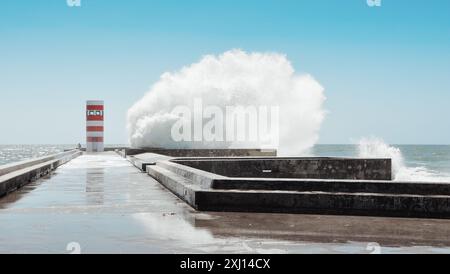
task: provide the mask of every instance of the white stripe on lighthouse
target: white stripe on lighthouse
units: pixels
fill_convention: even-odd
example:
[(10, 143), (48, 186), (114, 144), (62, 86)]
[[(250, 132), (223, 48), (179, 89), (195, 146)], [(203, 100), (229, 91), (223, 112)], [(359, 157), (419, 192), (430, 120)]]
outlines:
[(104, 104), (104, 102), (102, 101), (97, 101), (93, 100), (91, 101), (87, 101), (87, 105), (99, 105), (103, 106)]
[(88, 133), (87, 131), (87, 137), (104, 137), (104, 133), (102, 132), (89, 131)]
[(89, 126), (103, 126), (104, 124), (104, 122), (102, 121), (86, 121), (86, 125)]

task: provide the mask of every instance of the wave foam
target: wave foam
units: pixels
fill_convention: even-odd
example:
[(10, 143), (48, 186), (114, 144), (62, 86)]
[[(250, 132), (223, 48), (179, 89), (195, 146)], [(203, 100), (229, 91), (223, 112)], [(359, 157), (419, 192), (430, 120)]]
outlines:
[[(177, 121), (178, 117), (172, 114), (174, 108), (181, 105), (194, 110), (194, 99), (201, 99), (205, 105), (217, 106), (221, 109), (230, 106), (278, 106), (279, 112), (279, 144), (278, 151), (280, 155), (297, 155), (311, 148), (318, 139), (318, 133), (325, 115), (323, 104), (325, 98), (322, 87), (311, 75), (298, 75), (285, 55), (274, 53), (249, 53), (239, 50), (230, 50), (218, 56), (210, 55), (204, 57), (200, 61), (173, 73), (164, 73), (159, 80), (144, 97), (132, 106), (128, 112), (128, 123), (129, 141), (132, 147), (196, 148), (237, 148), (250, 145), (227, 142), (216, 143), (206, 142), (177, 142), (172, 140), (170, 128)], [(253, 144), (256, 149), (258, 144)]]
[(400, 149), (386, 144), (382, 139), (373, 137), (369, 138), (364, 138), (359, 141), (359, 157), (368, 158), (392, 158), (392, 168), (393, 176), (395, 181), (409, 181), (432, 182), (450, 182), (450, 178), (438, 172), (422, 166), (420, 167), (408, 167), (405, 163), (404, 158)]

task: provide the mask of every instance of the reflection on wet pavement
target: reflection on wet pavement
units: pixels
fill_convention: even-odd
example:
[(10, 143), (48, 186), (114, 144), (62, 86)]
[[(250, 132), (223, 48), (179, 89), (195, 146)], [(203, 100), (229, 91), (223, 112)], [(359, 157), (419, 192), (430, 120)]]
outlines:
[(279, 214), (230, 213), (208, 213), (196, 212), (150, 177), (138, 171), (125, 160), (112, 153), (81, 156), (60, 168), (51, 176), (35, 182), (0, 200), (0, 253), (67, 253), (66, 246), (72, 242), (80, 243), (83, 253), (371, 253), (367, 243), (374, 242), (382, 245), (381, 253), (450, 253), (450, 220), (429, 220), (385, 218), (305, 215)]
[(100, 168), (96, 169), (86, 169), (86, 203), (89, 205), (104, 205), (104, 186), (103, 188), (104, 180), (104, 168)]

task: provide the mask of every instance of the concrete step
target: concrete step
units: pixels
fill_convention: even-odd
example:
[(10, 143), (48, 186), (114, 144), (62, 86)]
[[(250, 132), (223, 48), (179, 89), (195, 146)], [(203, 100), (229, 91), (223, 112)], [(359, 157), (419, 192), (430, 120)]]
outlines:
[(136, 167), (140, 170), (144, 172), (146, 172), (146, 167), (152, 163), (150, 163), (144, 160), (136, 158), (132, 156), (126, 158)]
[(143, 154), (134, 156), (126, 156), (127, 160), (131, 162), (134, 166), (141, 170), (141, 171), (146, 172), (147, 166), (156, 164), (156, 162), (170, 159), (170, 157), (163, 155), (152, 153), (147, 153)]
[(156, 165), (152, 165), (147, 167), (147, 173), (152, 177), (177, 196), (184, 201), (196, 209), (195, 194), (197, 190), (198, 192), (198, 187), (193, 185), (192, 181), (185, 178), (169, 170)]
[(250, 191), (227, 190), (223, 191), (203, 191), (196, 193), (197, 210), (212, 211), (259, 212), (274, 213), (328, 214), (345, 215), (381, 216), (400, 217), (446, 218), (450, 218), (450, 196), (395, 195), (367, 193), (338, 193), (314, 192), (270, 191)]
[(182, 165), (168, 161), (159, 161), (157, 165), (178, 175), (188, 180), (194, 184), (196, 184), (204, 188), (210, 188), (214, 180), (226, 179), (226, 177), (212, 173)]
[(304, 179), (281, 179), (235, 178), (228, 178), (226, 179), (218, 179), (211, 183), (211, 187), (215, 189), (230, 190), (273, 190), (296, 191), (305, 192), (314, 191), (336, 193), (334, 192), (347, 193), (367, 193), (390, 194), (432, 195), (450, 195), (450, 184), (446, 183), (403, 182), (385, 181), (349, 180)]

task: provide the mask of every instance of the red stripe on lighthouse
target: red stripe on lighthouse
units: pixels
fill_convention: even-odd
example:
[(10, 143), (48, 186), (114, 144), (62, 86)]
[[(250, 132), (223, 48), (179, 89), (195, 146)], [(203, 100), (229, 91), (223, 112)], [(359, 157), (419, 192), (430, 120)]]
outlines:
[(104, 131), (104, 127), (102, 126), (87, 126), (86, 130), (89, 132), (102, 132)]
[(104, 140), (104, 138), (102, 137), (87, 137), (87, 142), (103, 142)]
[(104, 106), (102, 105), (87, 105), (87, 110), (104, 110)]
[(103, 116), (99, 115), (94, 115), (96, 116), (90, 115), (88, 116), (87, 117), (87, 121), (102, 121), (104, 120)]

